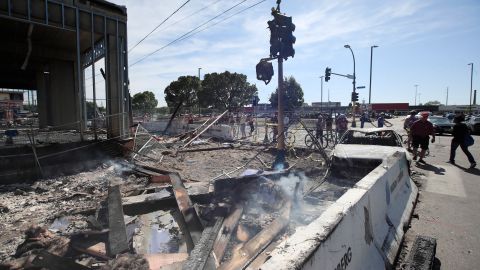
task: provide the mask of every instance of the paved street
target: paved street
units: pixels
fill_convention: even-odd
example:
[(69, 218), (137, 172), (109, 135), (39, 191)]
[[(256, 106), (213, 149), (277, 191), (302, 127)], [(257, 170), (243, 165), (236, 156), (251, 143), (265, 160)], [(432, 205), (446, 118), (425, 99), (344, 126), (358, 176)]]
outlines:
[[(420, 193), (411, 226), (406, 235), (407, 250), (410, 250), (412, 242), (417, 234), (437, 238), (437, 266), (441, 265), (441, 269), (478, 269), (480, 264), (480, 176), (480, 171), (478, 167), (474, 169), (468, 169), (470, 164), (460, 148), (457, 151), (456, 161), (457, 165), (452, 165), (446, 162), (449, 158), (451, 135), (436, 136), (436, 142), (430, 146), (430, 156), (426, 157), (427, 165), (413, 165), (412, 169), (419, 174)], [(478, 163), (480, 156), (480, 136), (474, 136), (476, 141), (475, 145), (469, 148)], [(400, 119), (394, 119), (395, 129), (401, 130)]]

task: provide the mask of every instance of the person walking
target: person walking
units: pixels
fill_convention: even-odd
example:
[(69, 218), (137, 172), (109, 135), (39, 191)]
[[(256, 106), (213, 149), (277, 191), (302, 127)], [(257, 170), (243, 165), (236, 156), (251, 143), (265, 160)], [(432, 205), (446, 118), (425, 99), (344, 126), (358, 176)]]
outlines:
[(242, 113), (240, 114), (239, 123), (241, 134), (241, 139), (245, 139), (246, 137), (246, 118), (245, 114)]
[(323, 131), (325, 124), (325, 120), (321, 113), (318, 116), (317, 122), (316, 125), (316, 137), (321, 143), (323, 146)]
[(476, 167), (476, 162), (474, 158), (468, 149), (468, 147), (465, 143), (465, 137), (470, 134), (469, 130), (465, 123), (461, 123), (464, 121), (464, 117), (461, 115), (457, 115), (459, 116), (455, 116), (453, 122), (456, 124), (454, 124), (452, 133), (453, 137), (451, 143), (449, 163), (455, 164), (456, 149), (460, 146), (463, 151), (467, 157), (470, 163), (470, 168)]
[(377, 119), (377, 127), (379, 128), (383, 128), (386, 122), (387, 123), (392, 124), (386, 120), (385, 119), (385, 114), (383, 111)]
[(338, 138), (342, 138), (340, 137), (345, 133), (348, 128), (348, 121), (345, 115), (346, 114), (340, 114), (337, 118), (336, 123), (336, 127), (338, 135)]
[(330, 114), (326, 114), (325, 116), (326, 136), (330, 138), (333, 142), (334, 135), (333, 137), (333, 121), (331, 113)]
[(410, 111), (410, 115), (404, 120), (404, 125), (403, 127), (407, 133), (407, 138), (408, 136), (407, 143), (407, 149), (408, 151), (412, 151), (411, 146), (412, 139), (411, 132), (411, 127), (416, 120), (417, 120), (416, 116), (417, 112), (415, 110), (411, 110), (413, 111)]
[(361, 117), (360, 119), (361, 123), (361, 124), (360, 128), (364, 128), (364, 125), (367, 120), (368, 122), (368, 113), (366, 112), (364, 112)]
[(429, 144), (429, 136), (432, 136), (431, 143), (435, 143), (435, 134), (434, 129), (432, 123), (428, 121), (429, 113), (427, 112), (423, 112), (420, 119), (414, 122), (411, 127), (412, 141), (413, 153), (414, 155), (413, 160), (417, 160), (419, 145), (421, 148), (420, 157), (417, 163), (427, 164), (424, 160), (425, 154), (428, 148)]

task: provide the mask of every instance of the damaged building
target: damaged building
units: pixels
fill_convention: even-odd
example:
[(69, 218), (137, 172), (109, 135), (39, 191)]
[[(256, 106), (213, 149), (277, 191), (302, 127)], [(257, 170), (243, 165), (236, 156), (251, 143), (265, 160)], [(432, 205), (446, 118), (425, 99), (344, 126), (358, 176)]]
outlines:
[[(205, 118), (185, 128), (175, 115), (155, 127), (162, 131), (155, 134), (140, 124), (132, 126), (128, 77), (126, 8), (101, 0), (0, 0), (0, 33), (5, 37), (0, 52), (2, 58), (0, 88), (35, 92), (36, 115), (26, 123), (2, 126), (2, 146), (0, 150), (0, 269), (315, 269), (380, 269), (394, 264), (418, 191), (411, 180), (405, 153), (392, 151), (384, 159), (352, 160), (345, 158), (337, 162), (319, 147), (307, 148), (292, 144), (287, 146), (285, 167), (274, 167), (277, 151), (273, 142), (232, 138), (230, 126), (218, 123), (226, 113)], [(105, 93), (105, 115), (97, 110), (99, 92)], [(89, 117), (87, 106), (89, 99), (88, 91), (92, 94), (93, 116)], [(300, 129), (309, 131), (302, 122)], [(100, 81), (105, 87), (96, 87)]]

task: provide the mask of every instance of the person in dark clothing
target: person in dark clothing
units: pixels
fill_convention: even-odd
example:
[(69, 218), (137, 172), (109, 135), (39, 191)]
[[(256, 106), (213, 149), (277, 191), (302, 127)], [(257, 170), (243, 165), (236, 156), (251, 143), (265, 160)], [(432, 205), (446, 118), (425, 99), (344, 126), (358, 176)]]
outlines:
[(453, 127), (453, 133), (452, 131), (453, 138), (451, 142), (450, 156), (449, 163), (455, 164), (455, 159), (456, 149), (460, 146), (462, 150), (465, 154), (471, 164), (470, 168), (475, 168), (476, 164), (475, 160), (471, 153), (469, 152), (468, 147), (465, 143), (465, 137), (469, 134), (469, 130), (465, 123), (461, 123), (465, 120), (463, 115), (459, 115), (454, 118), (455, 125)]

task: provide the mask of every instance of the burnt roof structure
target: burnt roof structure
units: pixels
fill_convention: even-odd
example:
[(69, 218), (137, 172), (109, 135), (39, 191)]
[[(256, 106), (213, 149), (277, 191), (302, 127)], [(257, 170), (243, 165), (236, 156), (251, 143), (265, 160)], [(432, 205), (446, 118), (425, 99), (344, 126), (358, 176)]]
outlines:
[[(91, 77), (95, 105), (95, 80), (105, 80), (107, 119), (107, 132), (109, 138), (122, 137), (127, 135), (130, 121), (128, 78), (127, 37), (127, 15), (126, 8), (101, 0), (6, 0), (0, 2), (0, 34), (1, 38), (0, 55), (2, 62), (0, 66), (0, 88), (37, 90), (38, 98), (39, 127), (56, 126), (78, 130), (83, 135), (87, 126), (85, 76)], [(96, 62), (104, 58), (104, 78), (97, 76), (94, 66)], [(92, 74), (85, 75), (85, 69), (92, 66)]]

